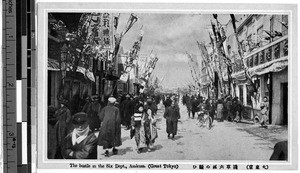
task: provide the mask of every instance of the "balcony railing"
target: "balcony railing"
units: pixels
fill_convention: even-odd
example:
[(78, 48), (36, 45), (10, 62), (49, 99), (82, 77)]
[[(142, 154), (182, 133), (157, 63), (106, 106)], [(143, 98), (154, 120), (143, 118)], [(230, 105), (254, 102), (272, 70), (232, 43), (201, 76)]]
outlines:
[[(247, 66), (250, 68), (278, 59), (282, 57), (288, 56), (288, 36), (286, 35), (277, 40), (258, 49), (252, 52), (244, 58), (247, 63)], [(233, 72), (235, 73), (239, 72), (243, 70), (243, 64), (242, 60), (237, 60), (234, 65), (233, 68)]]

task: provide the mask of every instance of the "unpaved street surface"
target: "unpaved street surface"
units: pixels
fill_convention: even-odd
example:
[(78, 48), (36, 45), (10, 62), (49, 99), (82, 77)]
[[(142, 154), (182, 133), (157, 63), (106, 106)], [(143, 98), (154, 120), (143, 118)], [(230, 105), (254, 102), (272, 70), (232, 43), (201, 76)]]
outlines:
[(163, 118), (164, 106), (159, 106), (159, 110), (157, 115), (158, 137), (155, 143), (154, 150), (150, 152), (145, 149), (142, 153), (138, 154), (136, 151), (135, 139), (130, 139), (130, 131), (122, 128), (122, 138), (123, 144), (119, 147), (119, 151), (118, 155), (113, 155), (107, 158), (103, 156), (104, 151), (100, 149), (98, 156), (99, 159), (112, 160), (116, 159), (121, 160), (198, 160), (269, 160), (273, 149), (274, 143), (265, 139), (246, 132), (242, 127), (243, 125), (230, 122), (218, 122), (214, 121), (214, 125), (211, 130), (199, 126), (196, 119), (189, 119), (185, 107), (180, 104), (181, 119), (178, 124), (178, 133), (174, 140), (169, 139), (167, 138), (165, 118)]

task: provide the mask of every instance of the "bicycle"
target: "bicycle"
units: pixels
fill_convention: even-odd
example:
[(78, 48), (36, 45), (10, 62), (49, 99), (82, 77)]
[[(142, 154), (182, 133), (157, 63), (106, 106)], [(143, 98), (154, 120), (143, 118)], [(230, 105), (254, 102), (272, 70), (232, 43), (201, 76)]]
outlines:
[(212, 125), (212, 118), (208, 115), (209, 114), (202, 111), (201, 111), (197, 113), (198, 115), (199, 126), (203, 128), (206, 127), (209, 129), (211, 129)]

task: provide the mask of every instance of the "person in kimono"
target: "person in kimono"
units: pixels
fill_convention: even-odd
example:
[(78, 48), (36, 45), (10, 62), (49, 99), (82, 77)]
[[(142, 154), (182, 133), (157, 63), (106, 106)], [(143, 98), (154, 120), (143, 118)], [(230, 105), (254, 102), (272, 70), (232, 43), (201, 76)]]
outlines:
[(144, 107), (143, 104), (139, 104), (138, 106), (137, 104), (137, 108), (135, 111), (131, 119), (131, 130), (134, 131), (134, 136), (136, 143), (137, 149), (137, 153), (141, 153), (142, 149), (146, 147), (147, 147), (146, 142), (145, 136), (144, 121), (141, 120), (145, 117)]
[(97, 159), (97, 138), (90, 128), (89, 129), (88, 117), (87, 119), (87, 114), (83, 112), (78, 112), (80, 113), (76, 113), (73, 117), (72, 123), (74, 124), (74, 130), (65, 137), (62, 143), (62, 155), (64, 159)]
[(145, 134), (145, 142), (148, 149), (148, 152), (151, 152), (154, 146), (155, 140), (158, 136), (157, 132), (156, 121), (155, 115), (151, 108), (152, 107), (145, 107), (145, 113), (142, 115), (144, 115), (142, 119), (142, 123), (144, 128)]

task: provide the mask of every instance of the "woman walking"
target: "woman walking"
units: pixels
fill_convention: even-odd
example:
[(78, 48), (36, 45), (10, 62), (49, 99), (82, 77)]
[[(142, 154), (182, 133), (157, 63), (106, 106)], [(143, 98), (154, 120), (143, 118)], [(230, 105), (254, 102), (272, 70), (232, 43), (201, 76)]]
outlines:
[(130, 130), (134, 131), (134, 135), (137, 147), (137, 152), (140, 153), (143, 148), (147, 147), (146, 142), (144, 126), (144, 121), (142, 121), (145, 116), (144, 108), (143, 104), (139, 104), (136, 109), (134, 115), (132, 116), (131, 123), (132, 129)]
[(145, 138), (147, 147), (149, 152), (153, 149), (155, 141), (156, 138), (158, 137), (156, 123), (156, 119), (154, 115), (155, 115), (151, 108), (147, 108), (149, 109), (145, 109), (145, 113), (143, 118), (143, 122), (145, 133)]

